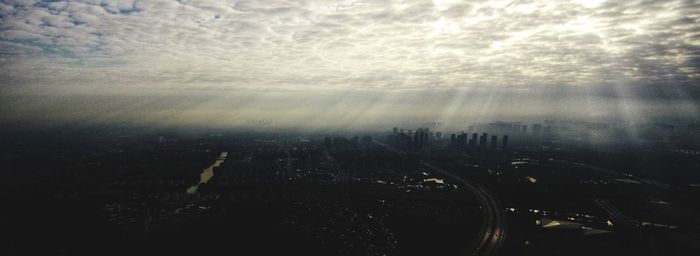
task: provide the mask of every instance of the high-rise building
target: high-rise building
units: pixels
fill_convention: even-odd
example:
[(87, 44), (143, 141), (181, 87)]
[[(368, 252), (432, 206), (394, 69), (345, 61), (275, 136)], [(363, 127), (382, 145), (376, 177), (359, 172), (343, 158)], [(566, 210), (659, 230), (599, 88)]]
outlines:
[(476, 133), (472, 133), (472, 140), (471, 138), (472, 143), (471, 145), (475, 146), (477, 143), (478, 138), (478, 134)]
[(398, 128), (397, 127), (393, 127), (393, 133), (394, 135), (398, 134)]
[(506, 151), (508, 147), (508, 143), (509, 139), (508, 135), (504, 135), (503, 138), (502, 146), (502, 150)]
[(497, 149), (497, 137), (498, 139), (497, 135), (493, 135), (491, 138), (491, 149), (493, 150)]
[(533, 133), (536, 135), (540, 135), (542, 132), (542, 125), (540, 124), (534, 124), (532, 127)]
[(488, 134), (486, 133), (482, 133), (481, 137), (480, 138), (480, 146), (485, 148), (486, 146), (487, 148), (487, 144)]
[[(416, 148), (417, 147), (420, 145), (420, 138), (422, 130), (420, 128), (414, 132), (413, 135), (413, 144)], [(409, 132), (410, 134), (410, 129)]]

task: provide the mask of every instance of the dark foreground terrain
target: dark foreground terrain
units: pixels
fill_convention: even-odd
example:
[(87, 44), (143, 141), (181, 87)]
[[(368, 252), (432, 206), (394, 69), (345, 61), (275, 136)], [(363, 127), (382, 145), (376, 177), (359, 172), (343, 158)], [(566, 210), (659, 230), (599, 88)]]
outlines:
[(1, 255), (232, 255), (593, 255), (695, 255), (700, 249), (700, 204), (700, 157), (692, 150), (652, 150), (620, 144), (610, 150), (596, 150), (591, 145), (567, 144), (555, 139), (512, 135), (509, 147), (500, 142), (490, 146), (419, 130), (412, 134), (395, 131), (357, 134), (284, 132), (150, 130), (125, 127), (34, 127), (28, 128), (4, 127), (0, 152), (2, 199), (1, 225), (5, 234), (0, 251)]

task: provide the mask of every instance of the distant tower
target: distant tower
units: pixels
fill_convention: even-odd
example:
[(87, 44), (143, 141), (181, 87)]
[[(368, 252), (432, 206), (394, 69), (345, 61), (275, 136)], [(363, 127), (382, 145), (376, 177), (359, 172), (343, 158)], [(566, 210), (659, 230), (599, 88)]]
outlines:
[(393, 127), (393, 133), (394, 135), (398, 134), (398, 128), (397, 127)]
[(535, 124), (532, 126), (532, 130), (535, 135), (540, 135), (542, 131), (542, 125), (540, 124)]
[(498, 139), (497, 135), (493, 135), (491, 138), (491, 148), (492, 150), (496, 150), (497, 148), (497, 137)]
[(476, 133), (474, 133), (472, 134), (471, 145), (476, 145), (477, 143), (478, 138), (478, 134)]
[(420, 128), (416, 131), (417, 145), (418, 147), (422, 147), (427, 144), (428, 135), (425, 129), (426, 128)]
[(484, 147), (488, 147), (487, 146), (488, 133), (482, 133), (481, 137), (480, 138), (480, 146), (486, 148)]
[(504, 135), (503, 138), (502, 146), (502, 150), (506, 151), (508, 147), (508, 143), (509, 139), (508, 135)]
[[(414, 132), (413, 135), (413, 145), (416, 147), (418, 147), (420, 144), (421, 135), (420, 135), (422, 131), (422, 128), (420, 128)], [(409, 133), (410, 135), (410, 131), (409, 129)]]

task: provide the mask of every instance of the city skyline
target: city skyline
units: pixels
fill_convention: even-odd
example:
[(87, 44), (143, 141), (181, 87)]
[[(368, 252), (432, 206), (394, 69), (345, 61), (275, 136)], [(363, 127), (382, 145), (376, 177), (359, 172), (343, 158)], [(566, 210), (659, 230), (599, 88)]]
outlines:
[(309, 255), (417, 256), (602, 255), (694, 255), (700, 252), (700, 57), (700, 1), (694, 0), (333, 0), (0, 0), (0, 174), (1, 226), (7, 235), (0, 243), (2, 255)]

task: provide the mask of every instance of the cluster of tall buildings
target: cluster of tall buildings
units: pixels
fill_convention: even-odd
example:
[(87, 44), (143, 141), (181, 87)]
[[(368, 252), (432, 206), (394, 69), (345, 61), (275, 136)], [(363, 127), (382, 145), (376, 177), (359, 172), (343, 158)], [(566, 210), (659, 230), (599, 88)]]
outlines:
[[(411, 148), (415, 149), (422, 148), (429, 145), (434, 141), (443, 139), (443, 134), (440, 132), (434, 132), (429, 129), (431, 128), (419, 128), (416, 130), (405, 130), (397, 127), (393, 127), (390, 138), (391, 142), (395, 145), (404, 148)], [(468, 133), (462, 132), (458, 134), (451, 134), (449, 143), (451, 146), (462, 147), (480, 148), (496, 150), (496, 149), (507, 150), (509, 142), (509, 136), (507, 135), (502, 136), (500, 143), (497, 135), (492, 135), (489, 142), (489, 135), (485, 132), (480, 135), (475, 132), (470, 134)]]
[(342, 136), (328, 137), (329, 136), (324, 137), (324, 144), (328, 147), (356, 147), (362, 143), (367, 144), (372, 142), (372, 136), (366, 135), (361, 137), (357, 136), (354, 136), (348, 139), (348, 138)]
[(273, 125), (273, 121), (271, 120), (247, 120), (246, 122), (248, 126), (259, 127), (268, 127)]
[(527, 124), (520, 122), (509, 122), (497, 121), (495, 122), (485, 123), (475, 122), (467, 127), (467, 132), (469, 133), (483, 131), (501, 134), (527, 134), (529, 128)]
[(475, 132), (484, 131), (500, 134), (508, 134), (517, 136), (530, 135), (541, 135), (549, 133), (553, 131), (557, 124), (555, 120), (545, 120), (544, 124), (540, 123), (535, 123), (527, 124), (520, 122), (505, 122), (501, 121), (486, 123), (481, 123), (475, 122), (468, 126), (466, 131), (469, 133)]
[(407, 148), (420, 148), (424, 147), (429, 144), (435, 139), (441, 139), (442, 133), (440, 132), (434, 133), (428, 128), (419, 128), (415, 131), (411, 130), (404, 131), (406, 130), (395, 127), (392, 130), (392, 136), (394, 143), (402, 147)]
[[(477, 133), (472, 133), (470, 138), (469, 134), (463, 132), (458, 134), (452, 134), (450, 138), (450, 145), (459, 147), (463, 147), (468, 146), (474, 148), (489, 148), (488, 143), (488, 133), (483, 133), (480, 135)], [(498, 149), (498, 135), (492, 135), (491, 138), (490, 149), (494, 150)], [(500, 149), (503, 150), (507, 150), (508, 148), (509, 138), (507, 134), (502, 137), (502, 141)]]

